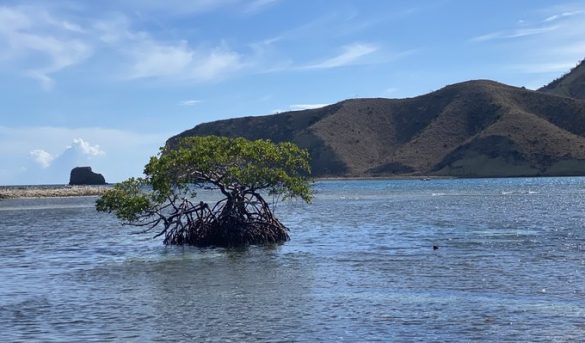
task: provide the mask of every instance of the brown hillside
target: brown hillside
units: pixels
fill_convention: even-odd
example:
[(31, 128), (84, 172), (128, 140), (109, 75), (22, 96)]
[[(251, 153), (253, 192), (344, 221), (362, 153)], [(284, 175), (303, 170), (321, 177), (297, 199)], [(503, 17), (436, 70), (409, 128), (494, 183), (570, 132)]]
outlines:
[(562, 96), (581, 99), (585, 99), (585, 60), (583, 60), (574, 68), (568, 73), (538, 90), (540, 91)]
[(341, 161), (327, 144), (311, 130), (311, 126), (317, 122), (337, 112), (342, 105), (341, 103), (314, 110), (296, 111), (264, 116), (236, 118), (201, 124), (195, 127), (169, 139), (171, 145), (175, 139), (185, 136), (202, 135), (239, 136), (249, 139), (270, 139), (275, 142), (291, 141), (304, 148), (308, 149), (312, 158), (312, 170), (315, 175), (344, 175), (348, 172), (345, 163)]
[(314, 175), (321, 176), (444, 175), (477, 177), (488, 176), (551, 175), (585, 175), (585, 101), (552, 95), (509, 86), (491, 81), (480, 80), (455, 84), (429, 94), (409, 99), (353, 99), (318, 109), (284, 113), (259, 117), (246, 117), (201, 124), (170, 139), (170, 143), (178, 137), (189, 135), (217, 135), (240, 136), (252, 139), (267, 138), (277, 141), (292, 141), (310, 150)]

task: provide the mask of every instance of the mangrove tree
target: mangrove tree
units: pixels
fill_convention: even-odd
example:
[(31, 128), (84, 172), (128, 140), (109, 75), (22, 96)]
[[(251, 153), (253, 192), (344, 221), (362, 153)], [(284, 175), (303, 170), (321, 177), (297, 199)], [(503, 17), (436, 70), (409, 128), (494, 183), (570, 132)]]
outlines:
[[(306, 202), (311, 201), (309, 157), (308, 152), (291, 143), (286, 142), (277, 144), (267, 140), (253, 140), (213, 136), (196, 136), (182, 139), (171, 146), (162, 147), (158, 155), (151, 158), (144, 170), (144, 178), (132, 178), (118, 184), (103, 194), (96, 202), (97, 211), (113, 213), (126, 224), (145, 227), (145, 231), (158, 229), (154, 237), (163, 236), (165, 244), (205, 246), (239, 246), (253, 244), (281, 243), (289, 239), (288, 230), (273, 214), (273, 205), (280, 200), (298, 198)], [(219, 195), (218, 201), (204, 201), (197, 198), (202, 189), (213, 190)]]

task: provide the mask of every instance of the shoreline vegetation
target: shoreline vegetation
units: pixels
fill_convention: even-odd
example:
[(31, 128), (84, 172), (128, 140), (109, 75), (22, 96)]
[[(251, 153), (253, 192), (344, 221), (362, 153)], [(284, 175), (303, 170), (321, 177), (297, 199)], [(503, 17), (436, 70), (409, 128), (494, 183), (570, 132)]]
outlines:
[(107, 190), (111, 188), (111, 185), (89, 186), (50, 185), (40, 185), (38, 186), (32, 185), (30, 186), (0, 186), (0, 199), (23, 198), (35, 198), (58, 197), (69, 197), (92, 196), (98, 196), (103, 194)]

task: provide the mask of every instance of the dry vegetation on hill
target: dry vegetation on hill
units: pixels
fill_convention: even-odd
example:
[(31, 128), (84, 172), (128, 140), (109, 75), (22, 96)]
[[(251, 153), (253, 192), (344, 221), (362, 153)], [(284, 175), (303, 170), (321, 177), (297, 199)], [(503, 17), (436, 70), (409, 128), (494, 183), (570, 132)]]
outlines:
[(540, 91), (534, 91), (485, 80), (470, 81), (452, 85), (426, 95), (405, 99), (352, 99), (318, 109), (282, 113), (268, 116), (237, 118), (202, 124), (175, 137), (193, 135), (211, 135), (242, 136), (249, 139), (268, 138), (274, 141), (292, 141), (311, 152), (313, 171), (316, 176), (358, 176), (437, 175), (478, 177), (495, 176), (585, 175), (585, 100), (568, 97), (566, 93), (585, 98), (585, 64), (582, 63), (571, 72)]
[(585, 99), (585, 58), (574, 68), (568, 73), (550, 83), (538, 90), (552, 94), (581, 99)]

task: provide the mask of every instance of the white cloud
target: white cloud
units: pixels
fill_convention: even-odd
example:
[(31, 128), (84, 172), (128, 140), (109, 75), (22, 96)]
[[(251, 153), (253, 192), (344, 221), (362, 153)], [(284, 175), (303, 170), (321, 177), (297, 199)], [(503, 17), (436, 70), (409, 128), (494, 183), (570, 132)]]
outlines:
[(80, 152), (84, 155), (93, 156), (98, 156), (103, 155), (106, 153), (102, 150), (101, 150), (99, 145), (91, 145), (89, 142), (85, 141), (81, 138), (75, 138), (72, 145), (68, 147), (70, 149), (74, 149), (79, 151)]
[(97, 156), (105, 155), (104, 151), (100, 149), (99, 145), (94, 145), (80, 138), (74, 138), (72, 144), (66, 147), (65, 150), (61, 151), (57, 154), (53, 155), (45, 150), (43, 149), (33, 149), (29, 154), (32, 159), (43, 168), (45, 169), (51, 166), (55, 162), (66, 157), (70, 160), (80, 162), (85, 162), (87, 157), (91, 158)]
[(194, 60), (191, 72), (192, 79), (209, 80), (219, 78), (223, 78), (227, 74), (235, 71), (243, 67), (240, 56), (238, 53), (221, 48), (219, 48), (205, 54)]
[(225, 78), (232, 73), (244, 67), (242, 55), (230, 49), (224, 44), (209, 48), (205, 47), (194, 48), (187, 40), (173, 41), (165, 41), (157, 39), (147, 32), (135, 31), (131, 29), (129, 20), (123, 16), (117, 16), (107, 21), (99, 21), (94, 26), (97, 36), (108, 48), (118, 52), (125, 58), (126, 69), (124, 78), (128, 80), (150, 78), (201, 81), (212, 81)]
[(350, 45), (344, 46), (341, 53), (334, 57), (330, 58), (318, 63), (308, 65), (303, 68), (305, 69), (323, 69), (340, 67), (356, 63), (360, 59), (375, 52), (380, 48), (372, 44), (366, 43), (355, 43)]
[[(75, 22), (54, 16), (40, 7), (0, 7), (0, 44), (3, 48), (0, 52), (0, 60), (11, 61), (7, 69), (20, 71), (23, 75), (35, 79), (47, 90), (55, 85), (54, 74), (64, 69), (84, 62), (98, 49), (122, 57), (115, 62), (114, 70), (122, 68), (123, 79), (163, 78), (180, 80), (211, 81), (222, 79), (245, 66), (243, 55), (230, 49), (222, 42), (215, 46), (206, 46), (194, 47), (185, 40), (162, 40), (149, 33), (131, 29), (131, 22), (125, 15), (117, 14), (105, 19), (89, 18), (84, 26)], [(189, 9), (202, 11), (231, 3), (239, 3), (239, 1), (223, 1), (221, 5), (216, 1), (207, 0), (198, 2)]]
[(201, 100), (189, 99), (190, 100), (185, 100), (180, 102), (179, 104), (182, 106), (193, 106), (201, 102)]
[(54, 158), (51, 154), (44, 150), (40, 149), (36, 149), (29, 152), (30, 155), (36, 163), (38, 163), (42, 168), (46, 168), (49, 167)]
[[(71, 145), (61, 149), (52, 154), (45, 149), (34, 149), (29, 152), (29, 156), (37, 166), (30, 163), (24, 166), (21, 166), (20, 170), (12, 170), (12, 175), (20, 175), (22, 181), (18, 184), (29, 183), (65, 183), (71, 169), (78, 166), (92, 165), (101, 162), (94, 157), (105, 155), (105, 152), (97, 145), (93, 145), (87, 141), (81, 138), (74, 138)], [(34, 142), (38, 145), (38, 140)]]
[(149, 157), (157, 153), (158, 149), (174, 132), (162, 132), (154, 134), (146, 134), (123, 130), (98, 128), (25, 127), (17, 128), (0, 126), (0, 165), (2, 169), (0, 176), (0, 184), (52, 184), (68, 182), (69, 172), (74, 166), (89, 165), (95, 171), (103, 174), (108, 182), (118, 182), (132, 176), (140, 176)]
[(96, 20), (92, 25), (92, 29), (95, 33), (96, 38), (102, 42), (111, 45), (122, 44), (127, 41), (137, 39), (138, 35), (130, 31), (130, 22), (126, 16), (118, 14), (118, 15), (113, 16), (106, 19)]
[(54, 81), (51, 75), (63, 69), (80, 63), (92, 55), (93, 50), (91, 46), (78, 37), (73, 35), (82, 32), (80, 27), (73, 23), (56, 19), (41, 9), (35, 8), (0, 7), (0, 42), (3, 46), (3, 51), (0, 51), (0, 55), (16, 66), (24, 69), (24, 74), (39, 81), (44, 88), (52, 88)]
[[(54, 87), (56, 74), (64, 69), (81, 64), (95, 54), (95, 66), (100, 70), (108, 69), (108, 74), (119, 80), (138, 80), (149, 79), (179, 81), (212, 82), (225, 79), (241, 73), (264, 73), (293, 70), (334, 68), (359, 63), (372, 63), (365, 58), (379, 50), (378, 46), (368, 43), (356, 43), (344, 46), (338, 55), (313, 63), (293, 62), (299, 56), (289, 56), (275, 44), (284, 38), (280, 36), (259, 43), (243, 44), (241, 49), (234, 50), (223, 41), (195, 43), (171, 36), (158, 36), (159, 30), (142, 31), (140, 18), (145, 13), (161, 11), (168, 16), (163, 7), (177, 7), (171, 11), (181, 9), (186, 13), (200, 13), (222, 8), (243, 12), (255, 12), (277, 4), (282, 0), (198, 0), (187, 2), (171, 0), (163, 4), (153, 0), (146, 0), (140, 3), (136, 0), (136, 12), (130, 17), (120, 12), (111, 12), (81, 19), (77, 16), (69, 16), (67, 10), (55, 10), (55, 16), (42, 7), (0, 7), (0, 46), (7, 45), (7, 49), (0, 51), (0, 60), (11, 60), (15, 66), (9, 66), (8, 70), (19, 70), (23, 75), (36, 80), (46, 89)], [(124, 9), (127, 4), (114, 5), (110, 3), (105, 5)]]
[(132, 51), (133, 63), (129, 75), (129, 79), (149, 78), (165, 78), (184, 79), (198, 81), (210, 81), (224, 78), (229, 74), (243, 67), (240, 55), (226, 48), (217, 48), (210, 50), (196, 50), (192, 48), (184, 41), (174, 44), (160, 43), (149, 39), (143, 42)]
[[(76, 24), (65, 21), (63, 21), (60, 23), (65, 30), (81, 33), (85, 33), (86, 31), (80, 26)], [(59, 24), (58, 22), (57, 24)]]
[(295, 111), (320, 108), (330, 105), (328, 104), (293, 104), (295, 105), (290, 105), (290, 110)]
[(182, 75), (187, 69), (192, 62), (194, 53), (188, 46), (185, 41), (180, 42), (176, 45), (167, 45), (161, 44), (151, 41), (146, 41), (132, 52), (133, 57), (135, 61), (130, 72), (129, 78), (133, 79), (137, 78), (160, 77)]

